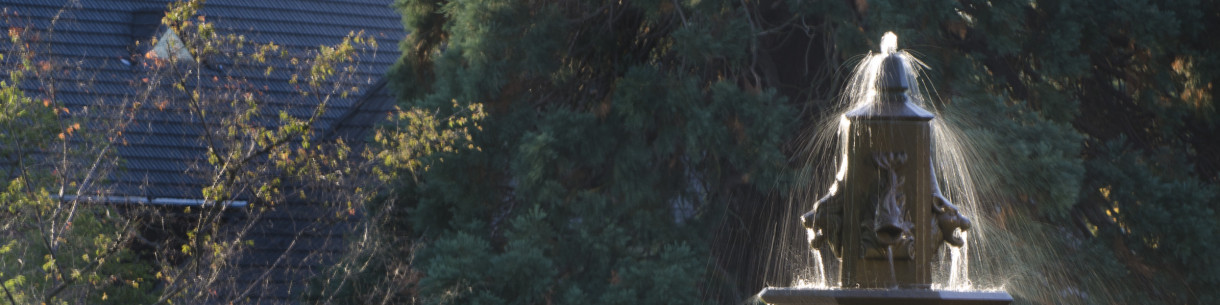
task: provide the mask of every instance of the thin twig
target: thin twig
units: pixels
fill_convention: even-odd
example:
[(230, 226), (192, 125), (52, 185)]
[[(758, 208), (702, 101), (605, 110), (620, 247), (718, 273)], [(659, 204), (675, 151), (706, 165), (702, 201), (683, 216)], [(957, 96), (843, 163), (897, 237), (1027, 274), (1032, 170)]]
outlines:
[(4, 281), (0, 281), (0, 287), (2, 287), (3, 288), (10, 303), (14, 305), (19, 304), (14, 298), (12, 293), (6, 285), (4, 285)]

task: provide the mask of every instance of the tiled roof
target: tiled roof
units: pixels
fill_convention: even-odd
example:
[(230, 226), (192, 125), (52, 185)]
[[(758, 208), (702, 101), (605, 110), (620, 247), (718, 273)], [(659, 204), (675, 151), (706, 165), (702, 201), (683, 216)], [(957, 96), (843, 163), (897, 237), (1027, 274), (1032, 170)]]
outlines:
[[(351, 125), (369, 124), (370, 119), (344, 123), (339, 120), (370, 109), (355, 109), (352, 105), (380, 80), (384, 71), (398, 58), (397, 43), (404, 34), (396, 12), (389, 8), (390, 0), (302, 1), (269, 0), (255, 1), (233, 0), (210, 0), (200, 12), (223, 33), (239, 34), (257, 42), (273, 42), (291, 51), (304, 52), (325, 44), (334, 44), (353, 31), (363, 31), (378, 40), (379, 49), (361, 55), (359, 69), (344, 86), (362, 88), (362, 92), (331, 101), (326, 112), (316, 124), (319, 130), (337, 129), (332, 134), (355, 135), (352, 131), (338, 128), (365, 128)], [(50, 47), (41, 55), (58, 59), (74, 69), (60, 76), (56, 99), (70, 107), (80, 107), (131, 100), (137, 92), (142, 74), (120, 61), (131, 54), (133, 13), (164, 9), (168, 1), (126, 0), (57, 1), (39, 0), (8, 0), (4, 5), (18, 17), (12, 19), (38, 29), (49, 29), (55, 17), (53, 33), (44, 36), (40, 44)], [(204, 180), (191, 174), (192, 166), (203, 164), (205, 147), (200, 140), (204, 128), (186, 111), (184, 103), (171, 103), (162, 110), (141, 112), (135, 124), (125, 129), (126, 141), (116, 149), (126, 171), (115, 176), (109, 192), (126, 196), (196, 198)], [(282, 110), (293, 116), (306, 117), (314, 111), (314, 100), (300, 98), (299, 90), (288, 82), (293, 69), (284, 61), (269, 61), (269, 65), (278, 68), (267, 76), (265, 67), (225, 68), (224, 57), (211, 60), (223, 67), (217, 71), (205, 69), (200, 72), (249, 80), (254, 88), (261, 88), (260, 106), (267, 117), (273, 118)], [(23, 87), (34, 96), (43, 84), (27, 81)], [(368, 107), (388, 107), (387, 103), (368, 103)], [(203, 86), (207, 86), (210, 75), (204, 75)], [(265, 124), (275, 124), (277, 120), (267, 119)], [(383, 93), (376, 93), (383, 99), (389, 98)]]
[[(384, 87), (383, 74), (398, 58), (398, 41), (405, 36), (398, 14), (390, 6), (391, 0), (208, 0), (200, 13), (222, 33), (240, 34), (256, 42), (273, 42), (295, 53), (339, 42), (351, 32), (362, 30), (376, 39), (380, 48), (361, 55), (357, 72), (344, 86), (361, 88), (357, 93), (331, 100), (316, 127), (330, 137), (343, 137), (357, 143), (393, 106), (394, 100)], [(4, 27), (27, 26), (44, 31), (54, 29), (38, 43), (47, 47), (38, 55), (63, 62), (66, 70), (58, 80), (55, 99), (73, 109), (93, 108), (94, 113), (137, 96), (144, 73), (120, 60), (132, 54), (133, 13), (164, 9), (170, 0), (4, 0), (0, 5), (14, 18)], [(306, 280), (342, 250), (342, 236), (351, 224), (327, 218), (331, 214), (315, 206), (300, 202), (283, 204), (279, 209), (258, 215), (238, 215), (234, 217), (258, 217), (250, 236), (255, 246), (236, 261), (240, 269), (233, 283), (235, 287), (251, 287), (248, 295), (252, 303), (291, 301), (304, 292)], [(142, 111), (124, 131), (124, 141), (115, 144), (121, 167), (107, 180), (109, 195), (154, 198), (199, 198), (205, 181), (194, 170), (206, 164), (202, 124), (180, 103), (170, 103), (162, 109)], [(225, 58), (213, 59), (224, 68), (202, 71), (220, 76), (229, 75), (247, 80), (252, 88), (261, 88), (260, 107), (269, 118), (283, 110), (294, 116), (308, 116), (314, 109), (313, 99), (302, 99), (296, 87), (288, 83), (290, 66), (281, 60), (267, 62), (278, 69), (266, 76), (265, 66), (244, 68), (225, 67)], [(42, 99), (44, 84), (28, 81), (22, 83), (27, 95)], [(207, 74), (198, 85), (209, 86)], [(274, 125), (277, 120), (267, 119), (261, 122)]]

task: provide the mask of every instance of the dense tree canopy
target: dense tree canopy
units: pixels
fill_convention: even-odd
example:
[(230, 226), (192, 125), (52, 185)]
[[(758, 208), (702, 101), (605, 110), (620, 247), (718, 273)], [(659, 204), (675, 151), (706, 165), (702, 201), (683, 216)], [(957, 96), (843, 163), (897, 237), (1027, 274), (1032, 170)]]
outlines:
[[(434, 303), (739, 303), (765, 284), (787, 284), (771, 258), (776, 225), (809, 203), (788, 204), (787, 198), (799, 187), (798, 173), (822, 165), (801, 163), (803, 132), (828, 115), (852, 59), (873, 49), (882, 31), (896, 31), (907, 48), (929, 66), (925, 79), (934, 90), (932, 106), (960, 129), (979, 165), (985, 218), (1001, 233), (988, 242), (1027, 245), (1021, 257), (975, 258), (979, 275), (1017, 270), (1001, 283), (1023, 303), (1204, 302), (1220, 297), (1208, 289), (1220, 283), (1212, 240), (1220, 227), (1211, 204), (1217, 200), (1217, 125), (1213, 83), (1220, 60), (1206, 34), (1220, 26), (1220, 6), (1214, 1), (711, 1), (473, 1), (405, 0), (398, 3), (410, 36), (403, 44), (404, 57), (391, 75), (403, 106), (450, 110), (450, 104), (485, 106), (487, 116), (467, 148), (436, 155), (419, 175), (406, 178), (380, 203), (398, 212), (377, 223), (384, 236), (406, 236), (412, 246), (388, 252), (411, 260), (409, 265), (382, 263), (412, 270), (398, 282), (406, 289), (380, 296)], [(978, 241), (980, 251), (992, 246)]]
[(391, 74), (405, 106), (447, 109), (450, 103), (482, 104), (487, 113), (480, 130), (472, 135), (473, 148), (439, 155), (418, 180), (403, 181), (397, 205), (407, 213), (389, 224), (421, 245), (413, 264), (423, 276), (418, 282), (418, 299), (425, 303), (485, 304), (586, 303), (647, 304), (699, 303), (699, 287), (707, 275), (709, 225), (722, 222), (725, 206), (734, 195), (767, 193), (783, 185), (786, 160), (780, 146), (796, 121), (791, 105), (773, 89), (764, 89), (746, 68), (751, 62), (750, 20), (734, 4), (710, 1), (691, 6), (660, 2), (645, 5), (589, 2), (523, 3), (508, 1), (410, 1), (399, 4), (412, 35), (400, 67)]

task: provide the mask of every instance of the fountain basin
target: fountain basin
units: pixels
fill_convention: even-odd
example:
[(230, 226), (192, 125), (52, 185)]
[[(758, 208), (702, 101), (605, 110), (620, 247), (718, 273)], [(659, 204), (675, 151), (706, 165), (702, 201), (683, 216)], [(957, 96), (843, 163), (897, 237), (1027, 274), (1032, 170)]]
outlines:
[(762, 290), (758, 297), (765, 303), (777, 305), (829, 305), (833, 304), (852, 305), (895, 304), (924, 305), (997, 305), (1010, 304), (1013, 300), (1010, 295), (1002, 291), (943, 291), (923, 289), (827, 289), (784, 287), (773, 287)]

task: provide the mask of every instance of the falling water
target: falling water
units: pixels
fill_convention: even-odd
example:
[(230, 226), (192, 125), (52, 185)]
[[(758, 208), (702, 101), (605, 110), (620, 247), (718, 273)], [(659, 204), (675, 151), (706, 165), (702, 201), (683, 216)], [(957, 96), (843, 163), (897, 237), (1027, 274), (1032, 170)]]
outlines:
[(845, 114), (853, 110), (874, 105), (878, 95), (874, 88), (881, 75), (881, 63), (887, 55), (896, 54), (905, 59), (910, 101), (935, 115), (931, 122), (933, 161), (942, 194), (958, 206), (961, 213), (972, 221), (973, 226), (966, 232), (958, 232), (965, 243), (961, 248), (942, 247), (933, 261), (938, 263), (932, 275), (933, 289), (959, 291), (1006, 290), (1022, 303), (1047, 304), (1113, 304), (1132, 303), (1127, 288), (1144, 284), (1140, 279), (1118, 271), (1076, 270), (1077, 255), (1108, 255), (1109, 249), (1093, 247), (1051, 225), (1045, 225), (1024, 209), (1005, 206), (1014, 199), (1003, 196), (1002, 190), (1010, 186), (997, 184), (996, 172), (1011, 172), (1004, 161), (990, 158), (989, 144), (972, 141), (966, 133), (977, 129), (973, 117), (954, 115), (955, 107), (933, 102), (937, 96), (923, 75), (928, 66), (899, 48), (896, 35), (888, 33), (882, 38), (880, 52), (865, 54), (854, 68), (838, 98), (804, 134), (798, 155), (802, 166), (786, 205), (771, 213), (784, 215), (774, 221), (768, 235), (770, 247), (765, 249), (761, 268), (765, 286), (840, 289), (836, 280), (840, 263), (827, 248), (811, 250), (798, 220), (821, 197), (840, 191), (834, 183), (846, 175), (846, 132), (850, 126)]
[[(876, 82), (883, 76), (882, 61), (891, 54), (897, 54), (905, 59), (908, 83), (912, 85), (909, 91), (911, 102), (935, 114), (937, 118), (931, 121), (935, 163), (944, 195), (961, 208), (961, 212), (971, 219), (983, 219), (977, 214), (980, 206), (973, 178), (975, 169), (970, 167), (975, 159), (971, 149), (956, 130), (930, 102), (927, 83), (921, 76), (927, 66), (910, 54), (898, 48), (896, 35), (891, 32), (884, 35), (880, 43), (880, 52), (867, 54), (854, 69), (837, 103), (828, 111), (829, 115), (811, 130), (803, 148), (806, 152), (806, 170), (799, 181), (805, 186), (793, 192), (794, 205), (805, 210), (818, 198), (838, 191), (838, 186), (833, 184), (828, 186), (822, 173), (828, 164), (841, 165), (834, 169), (836, 180), (841, 180), (846, 173), (846, 137), (843, 133), (848, 129), (850, 123), (845, 116), (846, 112), (865, 107), (873, 107), (878, 104)], [(941, 251), (940, 268), (933, 280), (937, 289), (954, 290), (973, 290), (981, 287), (973, 287), (967, 264), (971, 247), (979, 238), (967, 239), (966, 232), (958, 232), (968, 242), (961, 248), (943, 247)], [(827, 279), (835, 276), (829, 272), (837, 266), (837, 260), (827, 252), (813, 250), (806, 253), (818, 267), (798, 275), (793, 284), (800, 286), (828, 287), (837, 285), (830, 283)], [(830, 258), (830, 268), (823, 267), (823, 257)], [(980, 232), (971, 232), (976, 238)]]
[[(827, 275), (824, 264), (822, 264), (823, 260), (821, 253), (818, 251), (810, 251), (812, 254), (812, 262), (814, 262), (813, 268), (806, 274), (797, 277), (794, 287), (815, 288), (821, 288), (823, 289), (830, 288)], [(812, 237), (812, 232), (808, 234)]]
[(949, 290), (969, 290), (973, 287), (969, 280), (969, 270), (967, 262), (964, 258), (967, 256), (969, 248), (965, 245), (969, 245), (968, 234), (964, 232), (960, 234), (964, 243), (964, 247), (948, 247), (950, 253), (952, 265), (950, 265), (949, 278), (946, 287), (940, 289)]

